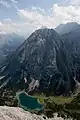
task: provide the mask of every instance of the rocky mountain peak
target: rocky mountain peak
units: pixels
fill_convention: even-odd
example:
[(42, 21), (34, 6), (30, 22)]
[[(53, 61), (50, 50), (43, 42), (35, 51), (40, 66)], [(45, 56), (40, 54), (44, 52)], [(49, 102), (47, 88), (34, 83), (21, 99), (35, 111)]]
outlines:
[[(28, 84), (27, 86), (26, 84), (26, 90), (28, 86), (29, 88), (29, 84), (35, 83), (34, 84), (33, 86), (35, 86), (37, 79), (39, 82), (39, 84), (38, 84), (40, 92), (49, 92), (49, 94), (54, 91), (54, 92), (59, 94), (68, 93), (72, 88), (72, 82), (74, 83), (72, 79), (73, 79), (72, 74), (72, 70), (70, 69), (71, 61), (67, 58), (71, 57), (68, 55), (67, 57), (68, 51), (67, 53), (66, 48), (64, 42), (58, 34), (52, 29), (48, 29), (44, 28), (45, 29), (41, 29), (37, 30), (31, 34), (29, 38), (16, 50), (16, 53), (15, 51), (4, 64), (1, 68), (0, 70), (0, 74), (1, 76), (5, 76), (1, 81), (0, 86), (1, 84), (0, 88), (6, 86), (13, 88), (16, 87), (17, 89), (22, 88), (20, 89), (24, 89), (25, 83), (24, 77), (25, 78)], [(35, 81), (35, 82), (33, 81), (34, 79)]]
[(55, 31), (61, 35), (66, 34), (64, 33), (68, 33), (75, 30), (79, 28), (80, 26), (77, 22), (69, 22), (65, 24), (61, 24), (55, 28)]

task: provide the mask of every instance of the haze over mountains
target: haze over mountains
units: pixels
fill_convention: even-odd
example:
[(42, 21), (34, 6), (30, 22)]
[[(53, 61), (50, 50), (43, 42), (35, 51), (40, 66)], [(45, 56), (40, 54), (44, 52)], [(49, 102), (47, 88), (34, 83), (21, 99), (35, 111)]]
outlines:
[(0, 88), (4, 87), (5, 86), (13, 88), (22, 89), (24, 89), (25, 83), (24, 77), (25, 78), (26, 78), (28, 82), (25, 89), (27, 89), (32, 81), (35, 80), (35, 82), (34, 82), (35, 84), (37, 79), (39, 82), (39, 86), (38, 90), (41, 92), (49, 93), (50, 95), (53, 91), (56, 94), (69, 94), (74, 91), (74, 90), (76, 83), (74, 79), (75, 78), (79, 83), (80, 79), (80, 34), (80, 25), (76, 23), (68, 23), (65, 25), (61, 25), (54, 30), (58, 31), (56, 32), (52, 29), (44, 28), (37, 30), (31, 34), (29, 38), (18, 48), (17, 49), (12, 55), (4, 64), (1, 68), (0, 71), (0, 76), (6, 76), (2, 78), (0, 84)]
[(0, 65), (7, 57), (8, 56), (14, 52), (20, 45), (21, 44), (24, 42), (25, 38), (24, 37), (19, 35), (15, 33), (10, 34), (4, 33), (0, 33)]

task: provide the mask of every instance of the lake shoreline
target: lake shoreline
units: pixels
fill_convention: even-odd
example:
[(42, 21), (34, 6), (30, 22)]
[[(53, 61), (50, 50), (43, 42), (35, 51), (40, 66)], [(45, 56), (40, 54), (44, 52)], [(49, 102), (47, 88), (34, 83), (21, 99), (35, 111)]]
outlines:
[[(33, 96), (29, 95), (24, 91), (21, 91), (16, 93), (16, 97), (18, 100), (18, 105), (24, 109), (24, 110), (33, 111), (39, 111), (44, 109), (44, 106), (40, 103), (39, 99)], [(36, 99), (36, 100), (38, 104), (43, 106), (41, 109), (37, 108), (33, 109), (29, 109), (26, 105), (26, 108), (25, 106), (21, 104), (20, 97), (19, 95), (21, 94), (25, 94), (27, 98), (28, 97), (35, 99)]]

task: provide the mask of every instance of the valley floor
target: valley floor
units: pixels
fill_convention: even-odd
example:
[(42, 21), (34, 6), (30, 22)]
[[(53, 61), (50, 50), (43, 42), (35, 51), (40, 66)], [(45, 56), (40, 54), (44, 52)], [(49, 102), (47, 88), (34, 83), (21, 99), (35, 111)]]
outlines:
[(73, 97), (69, 97), (61, 96), (52, 96), (46, 97), (43, 93), (42, 95), (40, 94), (35, 94), (32, 96), (34, 96), (39, 99), (40, 102), (43, 103), (44, 103), (45, 98), (46, 99), (50, 99), (50, 100), (55, 102), (57, 104), (61, 104), (70, 103), (73, 99)]

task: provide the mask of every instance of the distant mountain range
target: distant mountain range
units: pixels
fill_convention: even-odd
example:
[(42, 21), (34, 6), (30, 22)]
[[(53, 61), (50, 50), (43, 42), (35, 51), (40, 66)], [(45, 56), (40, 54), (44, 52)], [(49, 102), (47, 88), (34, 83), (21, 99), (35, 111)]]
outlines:
[[(44, 92), (48, 94), (50, 94), (54, 92), (56, 94), (71, 94), (74, 90), (76, 85), (76, 81), (79, 82), (80, 82), (80, 25), (76, 23), (68, 23), (65, 25), (61, 25), (54, 30), (52, 29), (44, 28), (37, 30), (31, 34), (29, 38), (20, 45), (15, 52), (13, 52), (7, 60), (1, 67), (0, 71), (1, 79), (0, 84), (0, 88), (8, 87), (10, 88), (23, 89), (25, 88), (26, 90), (29, 86), (29, 84), (34, 83), (36, 84), (36, 81), (39, 81), (38, 85), (38, 89), (40, 92)], [(54, 31), (56, 30), (57, 32)]]
[(0, 34), (0, 64), (2, 64), (2, 63), (6, 58), (6, 57), (14, 52), (20, 45), (21, 44), (24, 42), (25, 38), (22, 36), (20, 36), (14, 33), (10, 34), (6, 34), (8, 33), (4, 34)]

